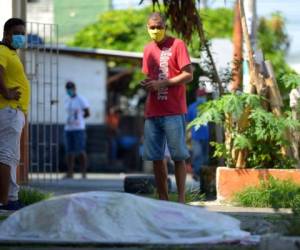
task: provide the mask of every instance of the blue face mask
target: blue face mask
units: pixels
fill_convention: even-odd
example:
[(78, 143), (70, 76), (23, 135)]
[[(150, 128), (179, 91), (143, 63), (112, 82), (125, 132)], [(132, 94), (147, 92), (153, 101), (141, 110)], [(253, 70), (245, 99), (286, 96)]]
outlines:
[(13, 35), (12, 38), (11, 46), (16, 49), (24, 48), (25, 46), (26, 41), (25, 36), (26, 35)]
[(70, 89), (67, 89), (66, 91), (68, 96), (73, 97), (74, 95), (74, 90)]

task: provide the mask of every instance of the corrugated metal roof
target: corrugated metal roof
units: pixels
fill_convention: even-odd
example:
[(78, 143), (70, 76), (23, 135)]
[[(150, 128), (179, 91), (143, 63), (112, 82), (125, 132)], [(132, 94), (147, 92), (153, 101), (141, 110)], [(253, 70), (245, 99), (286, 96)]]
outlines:
[[(139, 52), (133, 52), (117, 50), (100, 49), (96, 49), (84, 48), (77, 47), (57, 46), (59, 47), (44, 46), (42, 45), (41, 49), (45, 49), (47, 51), (52, 51), (57, 52), (57, 49), (60, 54), (80, 55), (85, 56), (89, 56), (99, 58), (110, 59), (114, 58), (128, 60), (126, 59), (133, 60), (141, 60), (143, 55), (143, 53)], [(199, 64), (200, 60), (200, 58), (191, 58), (192, 63), (197, 64)]]

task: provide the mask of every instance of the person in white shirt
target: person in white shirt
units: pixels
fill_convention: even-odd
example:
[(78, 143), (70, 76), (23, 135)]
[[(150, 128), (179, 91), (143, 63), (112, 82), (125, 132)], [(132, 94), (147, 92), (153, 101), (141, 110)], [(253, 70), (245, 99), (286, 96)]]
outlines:
[(65, 102), (65, 106), (67, 114), (67, 118), (65, 126), (65, 146), (67, 157), (67, 163), (68, 169), (67, 173), (66, 178), (73, 178), (75, 158), (78, 154), (80, 162), (80, 166), (83, 178), (86, 178), (87, 162), (87, 157), (85, 148), (86, 146), (85, 120), (90, 115), (89, 105), (86, 99), (76, 93), (76, 85), (70, 81), (66, 83), (66, 91), (68, 96)]

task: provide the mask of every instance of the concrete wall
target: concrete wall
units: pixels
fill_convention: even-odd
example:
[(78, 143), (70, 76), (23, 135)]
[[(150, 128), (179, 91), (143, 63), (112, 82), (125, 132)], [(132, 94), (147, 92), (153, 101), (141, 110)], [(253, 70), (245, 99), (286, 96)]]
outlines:
[[(106, 88), (107, 72), (106, 63), (104, 60), (96, 59), (82, 58), (73, 56), (61, 55), (59, 65), (59, 85), (60, 99), (66, 96), (64, 86), (66, 81), (70, 80), (75, 82), (77, 86), (77, 92), (87, 98), (90, 104), (91, 116), (87, 121), (87, 124), (97, 124), (104, 123), (105, 119), (105, 104), (107, 96), (106, 93)], [(61, 101), (59, 105), (62, 105)]]
[(41, 0), (37, 1), (29, 2), (27, 4), (27, 22), (35, 22), (49, 24), (53, 24), (54, 22), (53, 2), (52, 0)]
[[(58, 55), (58, 88), (56, 87), (57, 77), (56, 56), (48, 53), (38, 53), (27, 52), (26, 57), (26, 71), (31, 82), (32, 97), (31, 98), (31, 111), (29, 115), (29, 119), (33, 123), (41, 122), (46, 123), (55, 122), (57, 109), (58, 107), (58, 122), (62, 125), (65, 121), (66, 115), (64, 103), (66, 97), (65, 84), (68, 81), (72, 81), (76, 83), (78, 93), (86, 98), (90, 102), (91, 117), (87, 119), (87, 124), (103, 124), (105, 120), (106, 86), (107, 73), (106, 70), (106, 61), (98, 59), (82, 58), (77, 56), (63, 55)], [(58, 100), (58, 104), (51, 105), (51, 101), (56, 103)]]

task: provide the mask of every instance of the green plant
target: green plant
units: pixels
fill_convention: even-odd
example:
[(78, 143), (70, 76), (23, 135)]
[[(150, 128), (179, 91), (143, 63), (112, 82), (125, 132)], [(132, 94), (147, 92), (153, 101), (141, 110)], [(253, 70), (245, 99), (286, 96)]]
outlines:
[[(142, 9), (136, 10), (131, 9), (127, 10), (118, 10), (108, 11), (101, 14), (98, 21), (85, 27), (75, 35), (73, 40), (68, 43), (68, 45), (73, 46), (95, 48), (99, 48), (141, 52), (146, 44), (150, 39), (147, 33), (146, 22), (148, 15), (152, 12), (152, 8), (146, 8)], [(220, 37), (231, 38), (232, 30), (233, 11), (229, 9), (222, 8), (218, 9), (200, 10), (203, 17), (203, 24), (209, 38)], [(193, 34), (192, 40), (189, 46), (189, 50), (192, 56), (199, 57), (200, 51), (199, 35)], [(169, 24), (168, 22), (168, 32), (174, 35)]]
[(54, 195), (51, 193), (45, 192), (32, 188), (22, 187), (19, 192), (19, 198), (22, 204), (23, 203), (25, 205), (29, 205), (37, 202), (51, 198)]
[(6, 219), (8, 216), (1, 215), (0, 218), (0, 222)]
[(284, 208), (291, 208), (296, 210), (300, 209), (300, 185), (290, 180), (280, 180), (273, 177), (269, 177), (268, 179), (262, 179), (258, 187), (248, 187), (244, 190), (235, 194), (233, 201), (237, 204), (242, 206), (251, 207), (270, 207), (275, 209)]
[(296, 88), (300, 86), (300, 75), (296, 74), (297, 73), (289, 72), (291, 73), (284, 74), (281, 78), (281, 80), (285, 83), (285, 87), (288, 89), (292, 89)]
[(261, 181), (258, 187), (249, 187), (240, 192), (237, 192), (234, 197), (233, 202), (238, 205), (242, 206), (251, 207), (270, 207), (275, 209), (282, 208), (291, 208), (294, 214), (287, 216), (285, 215), (280, 217), (281, 220), (286, 222), (286, 235), (295, 236), (300, 236), (300, 185), (290, 180), (279, 180), (272, 177), (268, 177), (270, 178)]
[(225, 131), (225, 143), (220, 144), (215, 142), (212, 143), (216, 150), (213, 155), (216, 157), (225, 157), (227, 167), (254, 168), (293, 168), (294, 160), (283, 153), (283, 148), (288, 143), (285, 137), (287, 129), (297, 129), (300, 125), (298, 121), (292, 119), (291, 114), (287, 113), (281, 117), (277, 117), (272, 113), (265, 110), (262, 105), (264, 100), (257, 95), (243, 93), (242, 95), (232, 94), (223, 95), (220, 99), (210, 101), (200, 106), (200, 115), (193, 121), (189, 124), (188, 128), (193, 126), (198, 127), (209, 122), (212, 122), (221, 125)]

